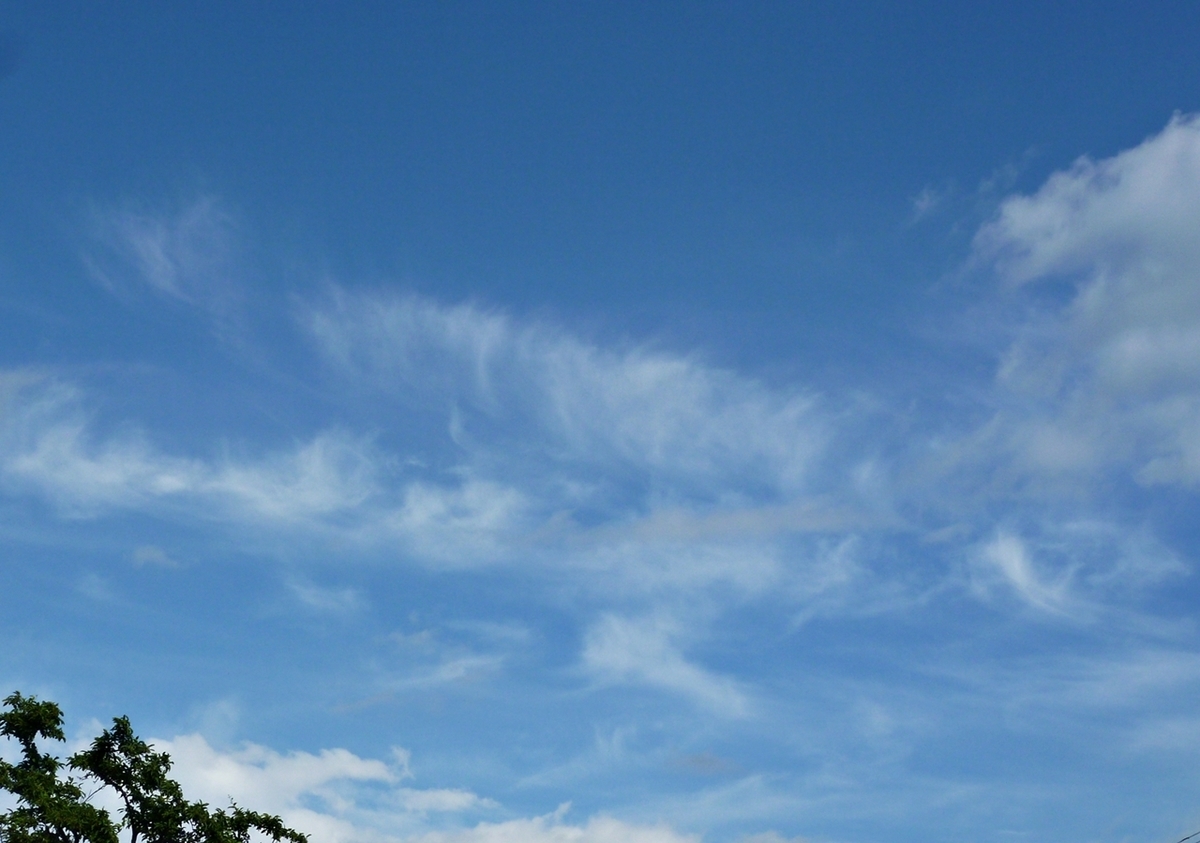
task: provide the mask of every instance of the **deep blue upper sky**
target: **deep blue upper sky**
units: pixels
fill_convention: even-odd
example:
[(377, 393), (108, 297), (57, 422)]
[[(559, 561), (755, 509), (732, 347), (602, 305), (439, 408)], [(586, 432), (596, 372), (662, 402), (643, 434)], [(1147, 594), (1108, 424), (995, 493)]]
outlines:
[(993, 4), (898, 6), (889, 3), (626, 4), (355, 3), (306, 5), (283, 11), (230, 3), (129, 3), (119, 8), (7, 3), (2, 24), (24, 44), (22, 60), (3, 88), (4, 236), (8, 255), (61, 274), (54, 237), (81, 204), (210, 191), (229, 197), (273, 246), (346, 277), (395, 278), (451, 299), (482, 295), (524, 308), (555, 307), (574, 315), (637, 301), (647, 314), (641, 329), (733, 311), (781, 354), (797, 341), (784, 311), (813, 313), (815, 323), (865, 317), (879, 325), (945, 262), (945, 234), (906, 227), (912, 199), (926, 187), (970, 193), (997, 170), (1018, 167), (1017, 184), (1028, 186), (1079, 154), (1109, 155), (1145, 136), (1200, 94), (1200, 59), (1191, 47), (1200, 13), (1193, 4)]
[(0, 686), (60, 699), (75, 730), (124, 712), (171, 751), (190, 790), (282, 813), (323, 841), (420, 840), (425, 843), (746, 841), (1171, 840), (1200, 827), (1200, 743), (1196, 496), (1200, 467), (1200, 6), (1193, 3), (176, 3), (0, 3)]

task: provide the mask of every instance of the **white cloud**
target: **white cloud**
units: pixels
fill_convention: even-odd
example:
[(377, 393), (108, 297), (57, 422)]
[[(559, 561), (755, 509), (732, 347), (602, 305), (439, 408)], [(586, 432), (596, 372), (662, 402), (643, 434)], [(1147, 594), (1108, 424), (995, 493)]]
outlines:
[[(962, 438), (946, 437), (935, 460), (917, 456), (917, 475), (937, 475), (897, 493), (890, 459), (850, 449), (870, 410), (847, 409), (802, 387), (776, 387), (689, 355), (628, 343), (603, 344), (577, 337), (543, 320), (522, 320), (472, 304), (446, 306), (421, 297), (333, 290), (300, 309), (301, 321), (337, 374), (386, 397), (447, 414), (450, 440), (441, 470), (407, 470), (423, 461), (385, 453), (375, 441), (406, 441), (393, 418), (370, 420), (387, 431), (376, 439), (335, 428), (253, 456), (170, 454), (135, 429), (100, 436), (79, 389), (47, 379), (10, 386), (0, 438), (0, 469), (8, 486), (36, 490), (71, 515), (92, 515), (111, 509), (149, 510), (287, 531), (323, 530), (338, 540), (442, 568), (500, 564), (576, 572), (617, 595), (730, 590), (737, 595), (784, 594), (798, 606), (798, 620), (866, 603), (905, 605), (874, 586), (887, 572), (863, 563), (852, 536), (904, 524), (894, 511), (922, 509), (933, 495), (971, 522), (987, 497), (1066, 499), (1104, 469), (1126, 471), (1143, 483), (1189, 483), (1200, 476), (1200, 343), (1199, 249), (1189, 234), (1200, 220), (1200, 121), (1181, 118), (1135, 149), (1098, 163), (1083, 159), (1032, 195), (1010, 197), (975, 239), (975, 260), (994, 268), (1011, 288), (1035, 293), (997, 378), (992, 419)], [(218, 203), (205, 199), (170, 219), (122, 212), (105, 216), (107, 243), (135, 266), (142, 283), (169, 297), (204, 307), (222, 286), (233, 226)], [(1122, 564), (1041, 565), (1043, 536), (1035, 528), (1022, 534), (1022, 554), (1002, 542), (979, 552), (975, 583), (1002, 581), (1033, 605), (1059, 608), (1099, 594), (1104, 576), (1154, 582), (1165, 554), (1127, 554)], [(293, 593), (309, 606), (351, 605), (354, 595), (316, 592), (306, 583), (293, 583)], [(1066, 302), (1035, 292), (1065, 278), (1070, 292)], [(964, 481), (944, 485), (930, 463), (941, 460)], [(801, 533), (829, 537), (822, 550), (793, 540)]]
[[(143, 511), (279, 530), (323, 530), (366, 546), (399, 548), (410, 558), (438, 567), (460, 568), (495, 563), (566, 566), (609, 580), (616, 589), (653, 590), (687, 588), (712, 582), (728, 582), (747, 592), (759, 592), (778, 581), (785, 570), (771, 536), (790, 532), (821, 531), (869, 523), (869, 518), (822, 501), (800, 501), (780, 506), (724, 508), (700, 513), (676, 506), (586, 529), (562, 510), (563, 503), (518, 467), (462, 468), (447, 480), (408, 479), (394, 467), (403, 461), (379, 450), (370, 439), (331, 429), (284, 450), (256, 457), (197, 457), (166, 453), (129, 425), (116, 434), (100, 435), (79, 388), (49, 376), (11, 376), (0, 419), (0, 477), (13, 491), (36, 491), (71, 517), (93, 517), (115, 510)], [(296, 581), (292, 592), (309, 607), (350, 606), (354, 595), (317, 592), (310, 584)], [(137, 564), (168, 564), (162, 550), (146, 546), (135, 552)], [(475, 476), (488, 468), (500, 475), (499, 479)]]
[[(388, 692), (398, 693), (455, 684), (461, 685), (486, 681), (501, 671), (514, 649), (525, 643), (525, 639), (506, 638), (462, 641), (464, 636), (452, 630), (446, 635), (446, 626), (439, 630), (427, 628), (408, 633), (397, 631), (388, 636), (394, 647), (393, 655), (395, 667), (391, 671), (392, 678), (382, 682)], [(468, 640), (477, 637), (468, 634)]]
[(81, 395), (73, 386), (16, 372), (8, 379), (11, 386), (5, 396), (2, 435), (4, 470), (10, 479), (27, 482), (50, 494), (64, 508), (79, 509), (100, 503), (128, 505), (145, 496), (167, 495), (198, 483), (199, 466), (192, 461), (159, 457), (146, 443), (133, 436), (92, 446), (88, 441), (87, 420), (80, 407)]
[(333, 614), (348, 614), (362, 607), (362, 600), (358, 592), (351, 588), (323, 587), (301, 579), (293, 579), (287, 584), (290, 591), (301, 604), (317, 612)]
[(382, 761), (361, 758), (343, 749), (323, 750), (317, 754), (295, 752), (285, 755), (260, 745), (250, 744), (232, 752), (223, 752), (213, 747), (199, 734), (179, 736), (171, 740), (155, 740), (153, 745), (173, 758), (175, 772), (187, 791), (202, 799), (223, 802), (233, 797), (261, 806), (261, 810), (285, 811), (300, 795), (318, 791), (335, 783), (346, 781), (392, 783), (398, 774)]
[(345, 750), (325, 750), (315, 755), (301, 752), (283, 755), (252, 743), (232, 752), (222, 752), (211, 746), (200, 735), (184, 735), (171, 740), (154, 740), (155, 749), (168, 752), (174, 764), (172, 772), (190, 798), (221, 806), (233, 801), (282, 816), (285, 822), (319, 839), (340, 843), (378, 838), (371, 828), (359, 829), (360, 811), (354, 799), (353, 786), (374, 783), (386, 786), (397, 780), (397, 773), (381, 761), (360, 758)]
[[(1002, 204), (998, 217), (978, 233), (975, 244), (981, 255), (996, 261), (1005, 280), (1018, 284), (1075, 272), (1145, 272), (1144, 281), (1152, 285), (1156, 268), (1188, 269), (1200, 255), (1200, 246), (1193, 234), (1200, 208), (1200, 119), (1176, 116), (1163, 131), (1134, 148), (1097, 163), (1085, 155), (1068, 170), (1053, 174), (1034, 195), (1010, 197)], [(1176, 294), (1193, 303), (1195, 298), (1169, 279), (1164, 279), (1169, 289), (1149, 289), (1147, 305), (1167, 305)]]
[(404, 487), (402, 505), (384, 514), (372, 530), (381, 535), (402, 537), (419, 556), (452, 566), (468, 566), (481, 560), (492, 560), (506, 556), (507, 546), (517, 537), (520, 526), (530, 526), (530, 502), (520, 490), (504, 484), (488, 480), (465, 478), (457, 485), (437, 485), (416, 480)]
[(1035, 194), (1005, 199), (995, 219), (980, 230), (975, 240), (975, 262), (993, 267), (1007, 284), (1030, 291), (1029, 308), (999, 371), (996, 416), (967, 446), (971, 452), (1006, 456), (1018, 476), (1083, 478), (1103, 468), (1123, 472), (1143, 483), (1192, 485), (1200, 480), (1200, 236), (1200, 117), (1175, 117), (1163, 131), (1134, 148), (1098, 162), (1083, 157), (1068, 170), (1054, 174)]
[(206, 517), (218, 513), (235, 520), (249, 516), (269, 521), (290, 522), (332, 515), (359, 507), (376, 491), (377, 457), (370, 443), (340, 431), (326, 431), (288, 451), (243, 463), (231, 458), (209, 460), (165, 454), (151, 445), (141, 433), (126, 432), (105, 438), (95, 437), (78, 388), (47, 378), (13, 376), (3, 402), (4, 415), (0, 421), (0, 468), (9, 484), (35, 488), (71, 515), (89, 515), (113, 508), (151, 509), (179, 502), (198, 503)]
[(330, 305), (310, 309), (304, 317), (323, 351), (345, 371), (371, 379), (382, 389), (458, 402), (507, 433), (517, 428), (524, 453), (591, 473), (623, 473), (655, 478), (669, 494), (733, 495), (764, 487), (775, 493), (795, 493), (805, 486), (831, 432), (816, 396), (800, 391), (776, 390), (690, 357), (638, 347), (615, 349), (593, 345), (537, 322), (521, 324), (471, 305), (444, 307), (418, 297), (375, 296), (334, 291)]
[[(679, 834), (662, 825), (634, 825), (600, 815), (579, 826), (563, 823), (566, 806), (548, 816), (476, 824), (450, 830), (430, 828), (431, 815), (467, 815), (499, 809), (496, 802), (460, 788), (420, 789), (398, 785), (409, 777), (407, 751), (398, 750), (396, 764), (363, 758), (341, 749), (283, 754), (252, 743), (231, 751), (217, 750), (196, 734), (152, 742), (158, 750), (168, 752), (174, 763), (172, 772), (189, 798), (203, 800), (219, 807), (232, 800), (246, 807), (282, 816), (285, 822), (317, 840), (333, 843), (381, 843), (385, 841), (416, 843), (499, 843), (506, 841), (561, 843), (698, 843), (698, 837)], [(437, 818), (436, 822), (442, 826), (454, 816)]]
[(980, 561), (997, 573), (1021, 598), (1033, 606), (1047, 611), (1062, 612), (1069, 598), (1071, 571), (1062, 572), (1050, 581), (1035, 565), (1025, 544), (1017, 535), (1001, 532), (980, 550)]
[(436, 812), (459, 812), (477, 808), (493, 808), (498, 806), (494, 800), (482, 798), (469, 791), (458, 789), (438, 789), (422, 790), (406, 788), (397, 792), (399, 802), (406, 810), (423, 813)]
[(198, 734), (153, 741), (156, 748), (169, 754), (174, 762), (173, 772), (189, 797), (220, 806), (232, 800), (260, 811), (281, 815), (287, 823), (319, 839), (337, 842), (388, 839), (420, 831), (427, 814), (452, 814), (497, 808), (496, 803), (464, 789), (400, 787), (399, 782), (410, 777), (407, 751), (398, 750), (395, 764), (360, 757), (343, 749), (323, 750), (317, 753), (295, 752), (283, 754), (259, 745), (247, 744), (230, 752), (216, 749)]
[(218, 319), (227, 320), (234, 317), (240, 295), (232, 275), (234, 271), (235, 222), (232, 215), (213, 196), (204, 196), (172, 213), (149, 212), (126, 207), (97, 210), (92, 216), (92, 231), (95, 247), (84, 256), (85, 262), (97, 280), (112, 292), (125, 297), (144, 287), (162, 296), (202, 308)]
[(414, 839), (412, 843), (699, 843), (699, 836), (681, 834), (664, 825), (632, 825), (610, 817), (594, 817), (584, 825), (578, 826), (561, 823), (555, 815), (497, 823), (482, 823), (474, 828), (449, 832), (435, 832)]
[(504, 663), (504, 657), (500, 655), (488, 655), (468, 654), (451, 657), (390, 684), (399, 690), (410, 688), (426, 688), (448, 684), (478, 681), (496, 673)]
[(356, 508), (366, 501), (377, 489), (375, 474), (378, 459), (369, 442), (339, 431), (326, 431), (291, 450), (254, 463), (224, 462), (200, 485), (199, 492), (229, 497), (265, 516), (287, 520), (324, 515)]
[(950, 187), (936, 187), (932, 185), (925, 185), (918, 194), (911, 198), (912, 212), (912, 221), (917, 222), (923, 219), (942, 205), (950, 191)]
[(750, 711), (749, 701), (733, 680), (713, 673), (687, 660), (676, 644), (680, 631), (676, 624), (663, 617), (631, 619), (606, 614), (587, 632), (583, 653), (583, 666), (602, 681), (618, 683), (635, 683), (659, 688), (688, 697), (709, 709), (726, 716), (743, 717)]
[(450, 415), (459, 463), (439, 471), (420, 471), (422, 460), (386, 454), (368, 438), (333, 429), (267, 455), (239, 458), (171, 454), (128, 425), (115, 435), (99, 435), (81, 389), (48, 378), (11, 390), (10, 410), (0, 435), (0, 467), (10, 485), (38, 491), (69, 515), (88, 516), (115, 509), (181, 513), (271, 529), (322, 529), (363, 546), (394, 549), (406, 557), (438, 568), (500, 563), (584, 569), (617, 589), (686, 589), (727, 582), (743, 593), (761, 593), (788, 574), (778, 541), (797, 532), (829, 532), (894, 523), (895, 518), (860, 505), (852, 477), (834, 481), (848, 490), (833, 492), (818, 470), (834, 431), (834, 417), (817, 397), (800, 389), (774, 388), (691, 357), (639, 347), (604, 348), (541, 323), (518, 321), (468, 305), (445, 307), (419, 298), (358, 295), (334, 291), (331, 304), (306, 311), (307, 322), (338, 371), (425, 407), (459, 407)]
[(171, 569), (180, 568), (180, 563), (168, 554), (162, 548), (155, 545), (140, 545), (134, 549), (131, 557), (134, 565), (138, 567), (148, 566)]
[[(1189, 569), (1178, 556), (1145, 531), (1089, 521), (1069, 521), (1049, 525), (1041, 524), (1025, 535), (1011, 528), (1002, 528), (974, 548), (970, 577), (974, 592), (984, 598), (993, 594), (998, 584), (1034, 608), (1079, 621), (1097, 618), (1102, 608), (1116, 599), (1127, 602), (1135, 600), (1144, 589), (1187, 574)], [(1106, 616), (1110, 623), (1117, 619), (1111, 613)]]
[[(776, 388), (696, 358), (641, 346), (601, 346), (539, 321), (522, 321), (470, 304), (447, 306), (414, 296), (348, 292), (334, 287), (326, 300), (302, 311), (302, 318), (338, 375), (386, 397), (422, 407), (450, 407), (449, 426), (460, 459), (458, 484), (415, 482), (405, 487), (402, 504), (376, 525), (380, 535), (399, 536), (419, 556), (458, 566), (484, 560), (520, 560), (520, 564), (583, 569), (616, 591), (688, 590), (721, 583), (741, 594), (762, 593), (792, 575), (782, 543), (787, 536), (895, 526), (897, 520), (876, 489), (858, 489), (863, 472), (824, 470), (835, 434), (846, 436), (860, 421), (860, 411), (836, 413), (826, 400), (800, 388)], [(865, 457), (849, 454), (851, 464)]]

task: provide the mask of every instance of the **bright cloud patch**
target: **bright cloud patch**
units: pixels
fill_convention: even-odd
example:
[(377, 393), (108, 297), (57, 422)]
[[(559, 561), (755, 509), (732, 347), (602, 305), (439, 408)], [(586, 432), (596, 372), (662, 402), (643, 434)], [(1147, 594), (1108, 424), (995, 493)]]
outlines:
[(412, 843), (699, 843), (701, 837), (694, 835), (682, 835), (665, 826), (634, 826), (609, 817), (595, 817), (583, 826), (566, 825), (552, 816), (493, 824), (483, 823), (469, 830), (431, 833), (418, 838)]
[(609, 616), (600, 620), (588, 633), (583, 654), (584, 666), (603, 680), (611, 682), (630, 682), (663, 688), (690, 698), (719, 713), (729, 716), (742, 716), (747, 712), (748, 702), (742, 692), (727, 678), (717, 676), (685, 659), (674, 640), (679, 634), (678, 626), (663, 618), (632, 620)]
[(1060, 611), (1067, 595), (1069, 573), (1050, 582), (1034, 565), (1027, 548), (1019, 538), (1010, 534), (1001, 534), (982, 548), (981, 557), (983, 562), (993, 567), (1020, 597), (1039, 608), (1052, 611)]
[(364, 759), (345, 750), (324, 750), (316, 754), (294, 752), (285, 755), (252, 743), (230, 752), (215, 749), (200, 735), (184, 735), (171, 740), (156, 740), (154, 746), (170, 755), (174, 763), (173, 772), (188, 795), (220, 806), (231, 800), (282, 816), (286, 822), (318, 839), (339, 843), (388, 838), (420, 827), (426, 814), (459, 812), (496, 807), (494, 803), (463, 790), (438, 789), (422, 790), (398, 786), (409, 775), (405, 764), (398, 767), (373, 759)]
[(8, 375), (4, 399), (5, 413), (0, 431), (0, 462), (9, 481), (38, 489), (68, 513), (87, 514), (114, 508), (154, 509), (180, 502), (233, 518), (256, 517), (275, 522), (326, 516), (359, 506), (374, 492), (375, 459), (367, 442), (336, 431), (322, 434), (290, 451), (255, 462), (208, 460), (164, 454), (136, 432), (102, 439), (93, 435), (80, 391), (75, 387), (35, 375), (15, 373)]
[(1044, 287), (1054, 302), (1053, 286), (1067, 290), (1066, 304), (1040, 304), (1007, 354), (999, 376), (1004, 410), (979, 447), (999, 449), (1018, 460), (1025, 471), (1050, 475), (1076, 475), (1106, 468), (1128, 471), (1141, 483), (1193, 485), (1200, 475), (1200, 118), (1176, 118), (1160, 133), (1135, 148), (1098, 162), (1083, 157), (1070, 169), (1053, 175), (1035, 194), (1005, 200), (996, 219), (981, 230), (975, 240), (976, 260), (994, 265), (1003, 281), (1039, 292)]
[[(637, 826), (608, 817), (595, 817), (582, 826), (563, 823), (564, 809), (549, 816), (465, 825), (463, 819), (479, 812), (495, 812), (500, 806), (465, 789), (418, 789), (399, 785), (409, 777), (407, 751), (397, 751), (398, 765), (360, 757), (342, 749), (282, 754), (252, 743), (232, 751), (217, 750), (196, 734), (152, 742), (158, 750), (167, 752), (174, 762), (173, 773), (189, 797), (220, 806), (232, 801), (282, 816), (286, 823), (310, 835), (313, 840), (343, 843), (390, 841), (416, 843), (540, 843), (697, 843), (699, 838), (677, 834), (666, 826)], [(448, 823), (458, 827), (451, 830), (430, 830)]]

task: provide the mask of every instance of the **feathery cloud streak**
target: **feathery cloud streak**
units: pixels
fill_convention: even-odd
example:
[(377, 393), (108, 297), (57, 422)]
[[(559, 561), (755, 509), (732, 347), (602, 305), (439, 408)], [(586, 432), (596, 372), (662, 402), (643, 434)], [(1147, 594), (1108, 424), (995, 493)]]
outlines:
[(640, 347), (602, 348), (535, 321), (522, 325), (505, 316), (470, 305), (444, 307), (419, 297), (346, 293), (335, 289), (327, 305), (307, 311), (306, 320), (326, 355), (348, 375), (371, 379), (380, 391), (454, 404), (488, 420), (501, 436), (517, 430), (529, 455), (562, 465), (586, 467), (609, 480), (625, 471), (669, 497), (712, 499), (797, 494), (812, 484), (813, 467), (832, 435), (830, 414), (813, 394), (798, 390), (773, 390), (733, 372), (709, 366), (694, 358)]

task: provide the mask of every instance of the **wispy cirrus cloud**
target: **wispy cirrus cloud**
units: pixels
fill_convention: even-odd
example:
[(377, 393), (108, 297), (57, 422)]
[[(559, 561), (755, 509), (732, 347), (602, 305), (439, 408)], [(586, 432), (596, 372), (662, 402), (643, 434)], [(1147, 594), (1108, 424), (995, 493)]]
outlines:
[(750, 701), (735, 681), (706, 669), (686, 658), (679, 647), (680, 627), (670, 619), (662, 616), (636, 619), (607, 615), (594, 624), (586, 635), (582, 656), (584, 668), (602, 682), (637, 684), (664, 689), (692, 700), (711, 710), (726, 716), (741, 717), (750, 713)]
[[(1182, 117), (1134, 150), (1058, 174), (1032, 195), (1010, 197), (974, 241), (973, 264), (996, 278), (981, 309), (1002, 312), (994, 377), (964, 374), (946, 389), (971, 396), (967, 411), (935, 420), (793, 383), (771, 383), (693, 354), (642, 343), (591, 340), (550, 320), (385, 291), (329, 286), (319, 295), (296, 295), (291, 312), (321, 367), (305, 361), (304, 382), (321, 399), (303, 434), (263, 445), (171, 450), (134, 420), (98, 421), (86, 382), (24, 371), (9, 375), (0, 430), (0, 473), (11, 494), (41, 496), (70, 518), (133, 511), (263, 533), (287, 548), (338, 547), (337, 558), (497, 576), (531, 619), (551, 605), (577, 633), (552, 659), (515, 633), (502, 643), (458, 640), (441, 629), (394, 639), (360, 696), (391, 699), (467, 687), (496, 690), (522, 670), (542, 671), (599, 707), (634, 695), (687, 722), (742, 736), (773, 722), (821, 722), (796, 740), (839, 760), (801, 784), (812, 798), (799, 799), (758, 769), (679, 804), (684, 817), (706, 799), (713, 824), (740, 811), (775, 818), (833, 803), (840, 810), (902, 792), (910, 750), (979, 729), (999, 743), (1004, 717), (1049, 733), (1071, 717), (1123, 720), (1108, 729), (1148, 753), (1187, 718), (1153, 696), (1192, 688), (1187, 629), (1146, 596), (1189, 575), (1191, 562), (1148, 515), (1156, 492), (1190, 493), (1200, 377), (1191, 352), (1200, 334), (1194, 243), (1182, 242), (1200, 222), (1200, 123)], [(504, 811), (467, 788), (419, 790), (351, 764), (344, 778), (271, 803), (291, 810), (359, 786), (391, 793), (389, 807), (311, 820), (332, 835), (435, 833), (445, 840), (679, 839), (669, 828), (480, 814), (487, 822), (450, 829), (419, 825), (442, 813)], [(704, 642), (791, 637), (806, 644), (833, 627), (844, 633), (850, 661), (871, 648), (895, 670), (878, 694), (854, 687), (853, 667), (828, 666), (802, 646), (779, 646), (780, 663), (813, 677), (811, 686), (712, 658)], [(191, 282), (181, 248), (170, 221), (131, 229), (143, 246), (125, 253), (146, 290), (210, 313), (202, 283)], [(366, 591), (288, 572), (283, 581), (297, 608), (363, 618), (377, 609)], [(996, 628), (1051, 652), (1042, 662), (1014, 664), (988, 650)], [(929, 788), (962, 804), (979, 795), (950, 775)], [(586, 775), (600, 776), (624, 763), (595, 752)], [(1091, 647), (1087, 661), (1069, 650), (1065, 629)], [(1082, 698), (1119, 700), (1122, 685), (1149, 688), (1105, 707)], [(1162, 211), (1142, 197), (1170, 193)], [(833, 704), (785, 699), (812, 693)]]
[[(1200, 416), (1200, 376), (1188, 367), (1200, 330), (1188, 221), (1196, 215), (1197, 121), (1178, 117), (1159, 136), (1098, 164), (1084, 159), (1030, 196), (1011, 196), (975, 239), (973, 260), (1023, 291), (1066, 278), (1068, 297), (1034, 297), (1033, 316), (1020, 323), (988, 399), (996, 407), (987, 424), (942, 437), (935, 454), (921, 449), (920, 438), (870, 436), (871, 412), (799, 386), (772, 386), (691, 355), (634, 344), (590, 342), (543, 320), (523, 320), (473, 304), (446, 305), (416, 296), (332, 288), (296, 308), (301, 324), (334, 375), (399, 405), (445, 413), (448, 466), (442, 473), (394, 471), (415, 454), (387, 453), (368, 436), (334, 428), (254, 458), (167, 454), (137, 432), (101, 437), (92, 430), (79, 390), (63, 382), (13, 392), (5, 435), (5, 474), (76, 514), (105, 509), (195, 508), (206, 516), (278, 524), (323, 523), (367, 543), (395, 542), (409, 557), (438, 566), (550, 560), (646, 590), (731, 582), (741, 594), (762, 593), (800, 574), (812, 583), (811, 551), (786, 540), (797, 535), (852, 536), (873, 530), (924, 529), (910, 514), (949, 501), (976, 546), (999, 527), (985, 515), (999, 495), (1018, 509), (1034, 499), (1075, 506), (1055, 483), (1124, 464), (1140, 483), (1189, 483), (1190, 423)], [(135, 283), (213, 313), (229, 274), (233, 222), (218, 202), (206, 197), (173, 217), (117, 211), (103, 216), (110, 285)], [(978, 558), (1009, 560), (989, 567), (1047, 608), (1055, 587), (1076, 593), (1085, 576), (1053, 586), (1031, 577), (1037, 555), (991, 552), (985, 546)], [(368, 423), (404, 448), (404, 436), (375, 417)], [(1035, 526), (1020, 539), (1030, 548), (1050, 542)], [(845, 565), (826, 587), (849, 582)], [(916, 482), (896, 478), (915, 466)]]
[(358, 507), (376, 491), (376, 460), (369, 441), (336, 430), (323, 433), (286, 451), (252, 461), (179, 456), (163, 452), (135, 429), (104, 437), (95, 433), (82, 390), (72, 384), (42, 373), (14, 372), (5, 379), (3, 400), (5, 411), (0, 427), (0, 465), (7, 483), (42, 493), (65, 513), (78, 517), (118, 509), (160, 510), (183, 504), (194, 514), (207, 519), (217, 514), (234, 521), (247, 516), (277, 522), (293, 522), (308, 518), (329, 516)]
[(215, 196), (203, 196), (168, 212), (128, 206), (95, 207), (91, 216), (91, 243), (84, 253), (84, 261), (94, 278), (112, 293), (128, 300), (147, 290), (160, 297), (201, 309), (214, 319), (221, 331), (227, 333), (241, 318), (242, 286), (238, 259), (238, 227), (234, 216)]
[(343, 372), (370, 381), (381, 391), (426, 401), (453, 402), (473, 415), (460, 418), (462, 441), (473, 442), (471, 422), (487, 423), (486, 434), (501, 441), (519, 435), (524, 458), (575, 470), (599, 480), (649, 484), (664, 496), (723, 498), (800, 493), (811, 483), (816, 465), (832, 435), (832, 418), (817, 395), (802, 390), (774, 389), (692, 357), (638, 347), (608, 348), (588, 343), (543, 323), (518, 323), (507, 316), (467, 304), (446, 307), (420, 297), (333, 291), (326, 303), (310, 307), (302, 316), (325, 355)]
[(599, 345), (537, 320), (521, 320), (471, 304), (445, 305), (420, 297), (333, 289), (298, 312), (337, 378), (401, 406), (446, 407), (447, 427), (460, 461), (462, 486), (416, 485), (407, 490), (403, 525), (431, 538), (427, 553), (449, 548), (448, 557), (471, 558), (484, 548), (463, 547), (463, 536), (477, 535), (495, 557), (550, 558), (634, 591), (685, 590), (719, 582), (735, 586), (738, 593), (759, 593), (787, 578), (799, 557), (782, 545), (789, 537), (894, 528), (900, 523), (886, 498), (860, 482), (872, 457), (846, 447), (862, 431), (864, 410), (834, 407), (833, 402), (803, 388), (774, 387), (692, 356), (635, 345)]
[[(824, 468), (839, 418), (818, 396), (798, 389), (774, 388), (690, 356), (638, 347), (605, 348), (538, 321), (523, 322), (469, 305), (444, 306), (426, 299), (336, 291), (302, 311), (304, 322), (337, 375), (397, 401), (446, 412), (450, 464), (440, 471), (409, 469), (429, 462), (428, 453), (386, 452), (371, 436), (333, 429), (256, 457), (169, 454), (129, 424), (118, 435), (96, 433), (81, 387), (49, 377), (12, 391), (2, 463), (9, 481), (44, 494), (66, 512), (85, 514), (114, 509), (186, 512), (247, 524), (304, 529), (323, 526), (365, 546), (393, 545), (413, 560), (444, 568), (507, 562), (562, 565), (611, 579), (618, 588), (679, 589), (721, 581), (758, 593), (789, 572), (780, 541), (788, 536), (895, 526), (895, 516), (857, 491), (852, 477), (842, 482)], [(394, 446), (406, 444), (392, 417), (367, 421)]]
[(1028, 535), (1004, 526), (972, 549), (970, 580), (976, 594), (988, 600), (1000, 584), (1030, 607), (1079, 621), (1095, 620), (1107, 604), (1120, 603), (1122, 597), (1136, 597), (1144, 591), (1187, 575), (1191, 570), (1177, 554), (1145, 530), (1137, 530), (1103, 522), (1086, 521), (1036, 525)]
[(1178, 493), (1195, 487), (1200, 420), (1200, 329), (1200, 245), (1200, 118), (1176, 116), (1164, 129), (1133, 148), (1104, 159), (1081, 158), (1028, 195), (1010, 195), (974, 237), (969, 264), (989, 280), (982, 302), (970, 315), (972, 328), (991, 338), (996, 364), (992, 381), (957, 383), (970, 410), (951, 426), (944, 419), (896, 453), (900, 508), (923, 507), (922, 523), (957, 522), (959, 554), (970, 558), (969, 585), (976, 596), (990, 601), (1005, 588), (1024, 605), (1091, 624), (1106, 616), (1103, 606), (1136, 605), (1159, 584), (1189, 575), (1191, 561), (1169, 548), (1153, 526), (1157, 488)]
[(979, 557), (982, 564), (995, 573), (1022, 599), (1037, 608), (1054, 612), (1065, 612), (1069, 598), (1070, 581), (1073, 571), (1069, 570), (1060, 573), (1052, 578), (1040, 570), (1033, 561), (1026, 545), (1019, 537), (1009, 533), (1000, 533), (980, 549)]

